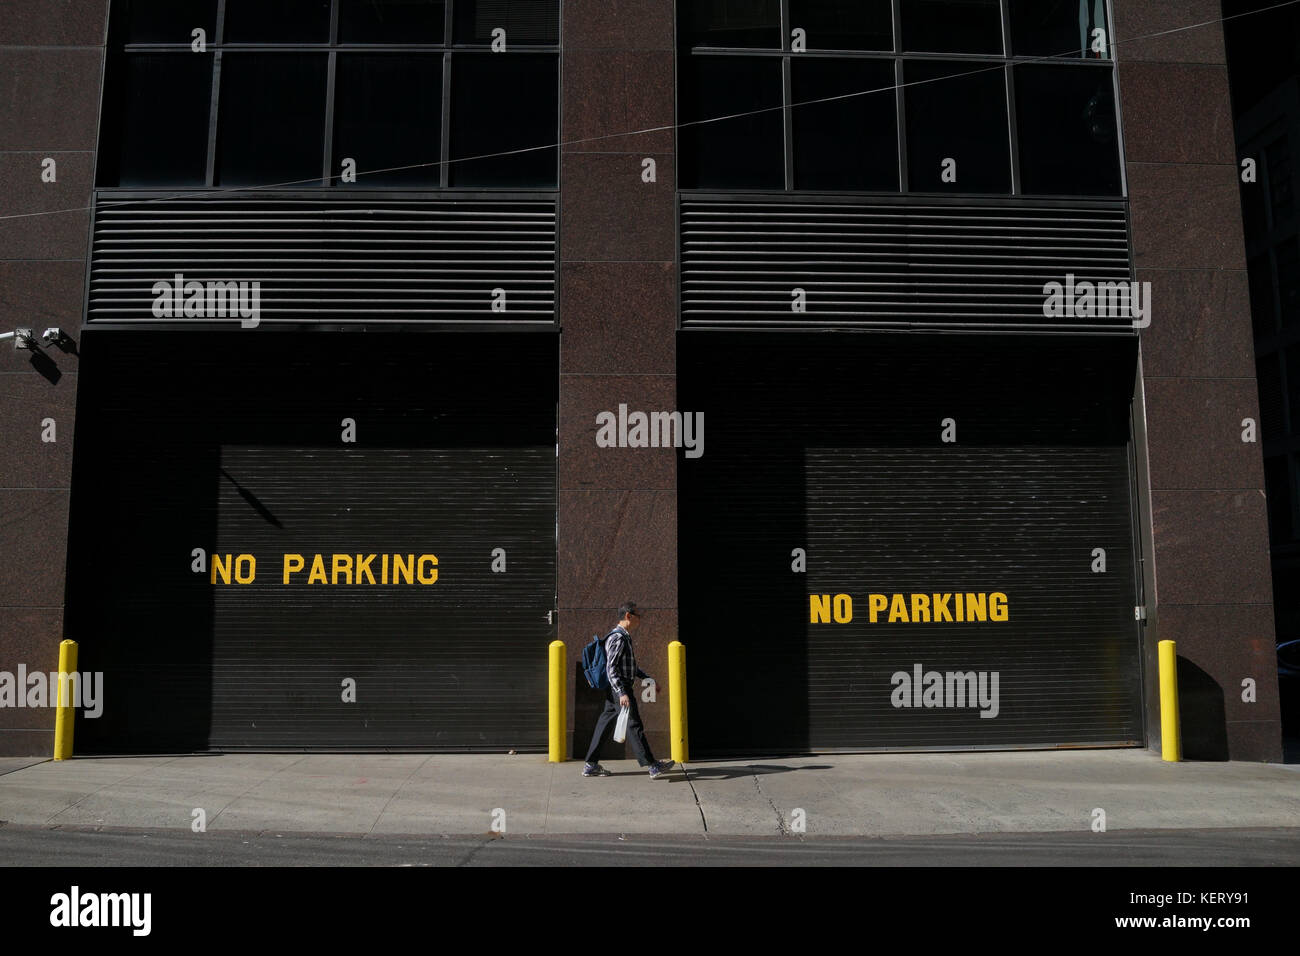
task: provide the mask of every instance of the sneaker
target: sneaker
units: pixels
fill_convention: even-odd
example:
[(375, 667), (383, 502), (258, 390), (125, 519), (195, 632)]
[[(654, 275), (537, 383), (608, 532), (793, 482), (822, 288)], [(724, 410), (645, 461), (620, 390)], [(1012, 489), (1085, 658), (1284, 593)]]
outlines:
[(649, 772), (650, 778), (656, 778), (670, 771), (675, 765), (674, 760), (666, 760), (658, 762), (650, 768)]
[(610, 771), (605, 768), (598, 763), (594, 764), (585, 764), (582, 773), (583, 777), (607, 776), (612, 775)]

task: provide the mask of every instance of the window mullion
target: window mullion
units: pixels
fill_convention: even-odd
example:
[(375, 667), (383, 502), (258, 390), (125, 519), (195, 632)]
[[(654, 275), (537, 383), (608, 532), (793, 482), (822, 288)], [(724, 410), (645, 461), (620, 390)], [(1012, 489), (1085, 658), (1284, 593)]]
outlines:
[(329, 37), (329, 47), (326, 84), (326, 97), (324, 123), (322, 174), (322, 186), (330, 186), (337, 172), (333, 168), (333, 147), (335, 104), (335, 91), (337, 67), (337, 56), (339, 9), (340, 0), (333, 0), (331, 7)]
[(896, 138), (899, 168), (899, 192), (906, 194), (909, 190), (909, 173), (907, 149), (906, 120), (904, 96), (904, 62), (901, 56), (894, 59), (895, 104), (896, 108)]
[(783, 123), (785, 190), (790, 191), (794, 189), (794, 172), (793, 165), (794, 147), (793, 143), (792, 70), (791, 55), (782, 56)]
[(1022, 195), (1021, 173), (1019, 158), (1018, 126), (1016, 106), (1014, 65), (1008, 61), (1004, 64), (1005, 78), (1004, 86), (1007, 103), (1007, 113), (1011, 182), (1011, 195)]
[(909, 188), (908, 177), (907, 144), (905, 114), (904, 70), (902, 56), (901, 25), (901, 0), (892, 0), (892, 13), (895, 97), (896, 145), (897, 149), (900, 193), (906, 194)]
[(782, 36), (781, 47), (783, 52), (782, 59), (783, 142), (784, 154), (784, 189), (791, 192), (794, 188), (793, 156), (794, 152), (793, 140), (792, 73), (790, 33), (791, 29), (790, 0), (780, 0), (780, 17)]
[(453, 13), (453, 0), (448, 0), (444, 5), (444, 24), (442, 76), (441, 118), (439, 181), (440, 187), (444, 189), (448, 188), (450, 180), (449, 159), (451, 90), (452, 80), (452, 50), (454, 22)]
[(213, 74), (210, 98), (210, 108), (205, 177), (205, 185), (209, 188), (215, 187), (215, 167), (217, 146), (220, 82), (222, 58), (221, 47), (224, 41), (224, 26), (226, 7), (226, 0), (218, 0), (214, 41), (213, 64)]
[(1016, 116), (1015, 84), (1014, 67), (1012, 60), (1012, 43), (1008, 0), (1001, 0), (1000, 13), (1002, 20), (1003, 50), (1007, 107), (1008, 129), (1011, 171), (1011, 195), (1020, 195), (1022, 191), (1018, 142), (1018, 126)]

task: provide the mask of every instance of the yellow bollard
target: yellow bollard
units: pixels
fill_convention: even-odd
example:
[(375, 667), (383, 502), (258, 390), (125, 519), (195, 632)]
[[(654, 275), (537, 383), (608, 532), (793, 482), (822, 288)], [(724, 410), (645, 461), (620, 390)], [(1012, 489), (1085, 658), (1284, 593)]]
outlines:
[(688, 759), (688, 740), (685, 647), (681, 642), (673, 640), (668, 647), (669, 659), (670, 723), (671, 759), (683, 765)]
[(77, 670), (78, 644), (71, 640), (63, 640), (60, 645), (54, 753), (53, 759), (57, 761), (72, 757), (75, 716), (71, 694), (72, 675)]
[(1176, 643), (1171, 640), (1163, 640), (1158, 643), (1162, 748), (1162, 758), (1166, 761), (1176, 762), (1181, 760), (1181, 749), (1176, 668)]
[(550, 677), (549, 686), (549, 762), (563, 762), (567, 759), (566, 734), (567, 713), (566, 702), (566, 666), (567, 654), (564, 642), (556, 639), (549, 646)]

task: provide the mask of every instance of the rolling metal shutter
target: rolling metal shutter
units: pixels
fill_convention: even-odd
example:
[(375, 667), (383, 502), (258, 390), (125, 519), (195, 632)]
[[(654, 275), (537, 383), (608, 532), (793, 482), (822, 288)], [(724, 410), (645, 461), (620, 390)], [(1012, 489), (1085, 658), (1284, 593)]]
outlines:
[[(1142, 738), (1140, 648), (1130, 482), (1128, 409), (1135, 349), (1132, 340), (959, 336), (690, 334), (680, 337), (679, 407), (705, 413), (707, 443), (704, 456), (679, 462), (682, 639), (690, 649), (692, 750), (701, 754), (846, 750), (1040, 747), (1138, 744)], [(934, 620), (935, 594), (952, 617), (967, 593), (983, 595), (985, 620)], [(812, 623), (814, 596), (847, 595), (842, 622)], [(989, 620), (991, 594), (1006, 594), (1007, 620)], [(978, 688), (982, 672), (988, 707), (957, 697)], [(956, 442), (944, 443), (941, 422), (954, 419)], [(806, 550), (806, 573), (794, 571), (794, 549)], [(871, 594), (889, 602), (871, 622)], [(1106, 572), (1092, 571), (1097, 548), (1105, 550)], [(895, 594), (902, 595), (904, 613), (892, 620)], [(992, 689), (992, 674), (998, 674), (996, 717)]]
[[(158, 752), (215, 749), (544, 749), (546, 665), (555, 589), (555, 462), (556, 340), (550, 335), (427, 336), (218, 333), (87, 333), (74, 474), (68, 633), (81, 642), (83, 667), (106, 674), (104, 717), (78, 722), (78, 746), (86, 752)], [(194, 548), (209, 552), (208, 571), (192, 571)], [(342, 441), (343, 419), (355, 421), (356, 443)], [(505, 571), (493, 570), (493, 551), (504, 553)], [(355, 702), (344, 702), (347, 680), (355, 683)], [(310, 573), (318, 553), (324, 578)]]

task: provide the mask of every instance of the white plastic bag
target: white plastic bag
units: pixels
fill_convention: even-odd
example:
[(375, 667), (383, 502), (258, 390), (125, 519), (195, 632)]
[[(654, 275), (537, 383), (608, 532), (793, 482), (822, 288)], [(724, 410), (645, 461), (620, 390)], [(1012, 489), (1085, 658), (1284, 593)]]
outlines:
[(618, 743), (622, 743), (626, 740), (629, 715), (629, 706), (623, 706), (617, 719), (615, 730), (613, 736), (613, 740)]

